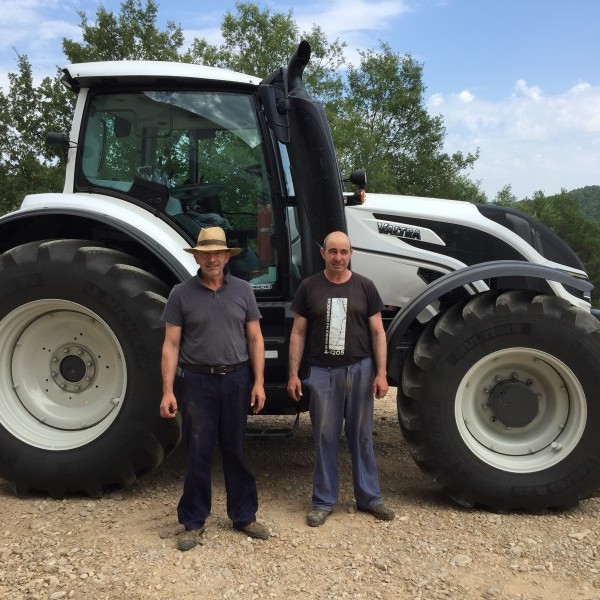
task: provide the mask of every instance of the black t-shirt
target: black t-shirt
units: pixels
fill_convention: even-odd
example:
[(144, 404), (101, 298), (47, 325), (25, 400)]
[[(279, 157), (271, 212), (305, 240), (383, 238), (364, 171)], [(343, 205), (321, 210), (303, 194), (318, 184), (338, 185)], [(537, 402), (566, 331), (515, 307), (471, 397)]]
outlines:
[(308, 363), (321, 366), (346, 366), (372, 355), (368, 318), (383, 310), (384, 305), (378, 292), (372, 281), (354, 272), (347, 282), (338, 284), (330, 282), (322, 271), (302, 281), (294, 297), (291, 308), (296, 314), (308, 319), (308, 327), (306, 348)]

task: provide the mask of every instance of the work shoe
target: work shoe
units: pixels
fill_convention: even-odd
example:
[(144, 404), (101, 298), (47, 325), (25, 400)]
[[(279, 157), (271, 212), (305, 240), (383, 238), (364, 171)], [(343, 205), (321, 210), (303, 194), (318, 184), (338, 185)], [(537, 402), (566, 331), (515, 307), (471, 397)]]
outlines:
[(192, 549), (196, 546), (202, 543), (200, 538), (204, 532), (204, 527), (192, 530), (184, 530), (178, 534), (177, 539), (177, 546), (178, 550), (183, 551), (188, 551)]
[(369, 507), (356, 507), (360, 511), (369, 513), (377, 519), (386, 521), (390, 521), (394, 519), (395, 515), (394, 511), (386, 506), (382, 503)]
[(321, 526), (332, 512), (331, 510), (319, 509), (313, 509), (308, 513), (307, 518), (307, 524), (312, 527), (316, 527)]
[(256, 521), (243, 525), (234, 524), (234, 528), (244, 533), (251, 538), (265, 540), (269, 538), (270, 536), (268, 529), (262, 524)]

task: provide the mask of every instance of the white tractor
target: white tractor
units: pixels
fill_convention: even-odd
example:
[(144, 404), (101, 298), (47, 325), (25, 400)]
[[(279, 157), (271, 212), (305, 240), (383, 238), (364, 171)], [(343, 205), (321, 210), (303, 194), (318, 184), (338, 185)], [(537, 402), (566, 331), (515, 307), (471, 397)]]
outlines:
[(267, 414), (293, 414), (308, 407), (308, 398), (298, 407), (286, 394), (288, 340), (291, 324), (290, 301), (301, 279), (322, 268), (318, 245), (331, 230), (347, 230), (354, 246), (352, 268), (374, 280), (386, 305), (390, 383), (398, 387), (399, 424), (416, 462), (458, 503), (500, 510), (572, 507), (600, 484), (600, 406), (597, 383), (600, 372), (600, 324), (590, 309), (590, 284), (581, 262), (566, 244), (533, 218), (501, 207), (446, 200), (370, 194), (361, 204), (366, 178), (359, 170), (350, 178), (361, 190), (345, 193), (324, 110), (304, 89), (301, 74), (310, 57), (309, 44), (302, 42), (287, 66), (264, 79), (191, 64), (127, 61), (78, 64), (65, 67), (62, 82), (78, 96), (71, 134), (51, 134), (48, 139), (63, 146), (69, 159), (63, 193), (28, 195), (18, 210), (0, 218), (0, 476), (12, 482), (16, 492), (43, 491), (56, 498), (78, 491), (98, 496), (108, 489), (128, 485), (158, 465), (180, 440), (178, 422), (159, 418), (162, 311), (171, 287), (197, 272), (193, 257), (181, 249), (193, 244), (202, 225), (220, 225), (244, 251), (229, 262), (231, 273), (250, 282), (259, 302), (266, 345)]

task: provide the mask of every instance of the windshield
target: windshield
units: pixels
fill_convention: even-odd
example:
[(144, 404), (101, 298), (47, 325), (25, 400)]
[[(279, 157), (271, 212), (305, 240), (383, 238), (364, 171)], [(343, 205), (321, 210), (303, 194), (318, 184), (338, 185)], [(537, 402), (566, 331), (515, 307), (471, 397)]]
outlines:
[(245, 249), (230, 263), (230, 271), (250, 281), (257, 290), (271, 290), (276, 283), (277, 261), (271, 244), (272, 210), (269, 180), (253, 96), (246, 94), (194, 91), (149, 91), (110, 93), (90, 92), (78, 180), (79, 188), (102, 188), (125, 194), (158, 210), (184, 230), (194, 241), (201, 227), (218, 225), (225, 229), (230, 242)]

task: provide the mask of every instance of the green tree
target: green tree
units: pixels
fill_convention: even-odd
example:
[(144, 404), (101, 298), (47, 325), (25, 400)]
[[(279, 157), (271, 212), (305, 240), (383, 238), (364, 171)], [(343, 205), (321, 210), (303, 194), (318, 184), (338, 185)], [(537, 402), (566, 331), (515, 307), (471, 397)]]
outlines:
[(158, 5), (154, 0), (147, 0), (144, 6), (140, 0), (126, 0), (120, 5), (121, 13), (116, 15), (99, 4), (95, 23), (90, 23), (85, 12), (79, 12), (80, 24), (83, 34), (83, 44), (63, 37), (63, 50), (68, 60), (73, 63), (109, 60), (180, 60), (179, 52), (184, 41), (182, 29), (170, 20), (167, 24), (166, 30), (162, 31), (157, 27)]
[(404, 57), (392, 51), (387, 43), (381, 43), (381, 52), (370, 50), (361, 53), (360, 66), (348, 69), (347, 89), (332, 124), (336, 146), (345, 171), (361, 166), (368, 170), (370, 191), (485, 201), (485, 194), (461, 172), (472, 167), (478, 155), (459, 152), (449, 155), (442, 150), (445, 133), (442, 117), (429, 115), (424, 105), (424, 86), (422, 80), (422, 65), (409, 56)]
[(49, 123), (65, 125), (69, 121), (68, 108), (64, 103), (64, 94), (61, 95), (56, 78), (46, 78), (38, 88), (33, 85), (33, 78), (31, 64), (25, 55), (17, 55), (18, 73), (9, 73), (9, 88), (7, 93), (0, 92), (0, 187), (2, 191), (0, 197), (0, 212), (7, 212), (16, 208), (27, 193), (60, 191), (64, 174), (64, 166), (53, 150), (46, 145), (45, 139)]
[(596, 220), (600, 220), (600, 186), (596, 185), (592, 185), (570, 191), (569, 194), (578, 204), (583, 214), (588, 217)]
[(512, 186), (509, 184), (507, 184), (498, 191), (494, 199), (494, 203), (505, 206), (510, 206), (517, 202), (517, 198), (512, 191)]
[(301, 39), (306, 39), (311, 45), (312, 57), (305, 74), (305, 83), (312, 93), (323, 101), (331, 101), (339, 96), (343, 87), (340, 71), (344, 64), (343, 52), (346, 44), (339, 41), (329, 42), (321, 28), (315, 25), (309, 32), (301, 32), (293, 18), (293, 12), (281, 13), (259, 8), (256, 4), (237, 2), (236, 13), (226, 12), (221, 25), (221, 31), (224, 41), (220, 46), (212, 45), (202, 39), (194, 39), (190, 49), (184, 56), (185, 61), (224, 68), (261, 77), (264, 77), (279, 67), (285, 65)]

